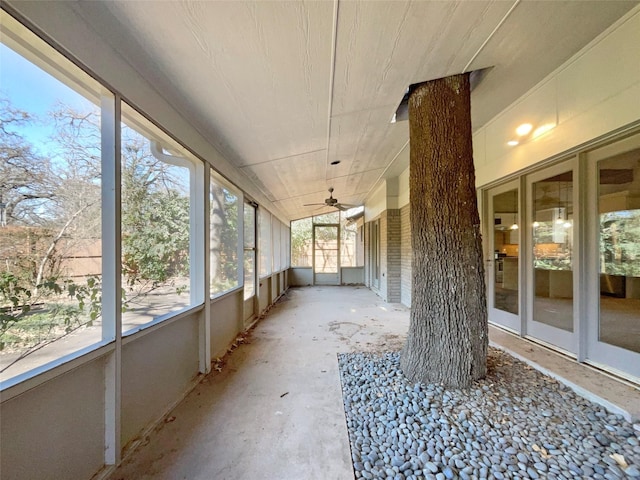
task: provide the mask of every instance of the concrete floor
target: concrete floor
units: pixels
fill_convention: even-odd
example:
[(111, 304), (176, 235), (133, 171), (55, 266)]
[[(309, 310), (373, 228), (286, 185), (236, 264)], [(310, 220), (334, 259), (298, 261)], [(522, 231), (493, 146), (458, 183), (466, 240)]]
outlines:
[[(336, 353), (355, 351), (386, 351), (400, 349), (409, 326), (409, 310), (399, 304), (387, 304), (365, 287), (308, 287), (299, 289), (290, 289), (282, 299), (256, 327), (248, 338), (249, 343), (240, 345), (228, 358), (222, 370), (206, 377), (141, 444), (109, 478), (115, 479), (187, 479), (191, 480), (258, 479), (354, 479), (343, 408)], [(490, 333), (492, 343), (503, 348), (559, 377), (570, 376), (569, 384), (590, 393), (593, 399), (616, 403), (622, 398), (625, 408), (639, 408), (640, 392), (633, 387), (617, 381), (538, 346), (492, 327)], [(581, 378), (590, 379), (584, 388)]]

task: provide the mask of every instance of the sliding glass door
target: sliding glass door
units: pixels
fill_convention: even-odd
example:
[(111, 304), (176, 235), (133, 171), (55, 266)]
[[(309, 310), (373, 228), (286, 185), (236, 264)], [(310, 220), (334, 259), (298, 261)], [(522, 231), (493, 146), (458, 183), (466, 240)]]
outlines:
[(577, 164), (576, 160), (570, 160), (527, 176), (527, 202), (528, 208), (527, 235), (531, 247), (527, 251), (527, 311), (526, 334), (551, 344), (572, 353), (576, 353), (577, 347), (574, 308), (574, 291), (577, 267), (577, 250), (574, 237), (578, 211), (575, 199), (576, 193), (574, 186)]
[(587, 354), (588, 360), (611, 367), (640, 378), (640, 134), (586, 153), (586, 158), (590, 188), (595, 194), (588, 197), (590, 204), (589, 227), (587, 235), (590, 267), (588, 304)]
[(519, 286), (520, 282), (520, 237), (521, 227), (519, 201), (519, 184), (517, 180), (489, 190), (487, 197), (489, 214), (488, 232), (490, 248), (486, 260), (488, 287), (488, 298), (489, 320), (502, 326), (519, 333), (521, 331)]
[(592, 364), (637, 381), (640, 377), (640, 132), (636, 132), (579, 152), (567, 159), (484, 191), (487, 282), (487, 297), (489, 319), (492, 323), (575, 356), (578, 361)]

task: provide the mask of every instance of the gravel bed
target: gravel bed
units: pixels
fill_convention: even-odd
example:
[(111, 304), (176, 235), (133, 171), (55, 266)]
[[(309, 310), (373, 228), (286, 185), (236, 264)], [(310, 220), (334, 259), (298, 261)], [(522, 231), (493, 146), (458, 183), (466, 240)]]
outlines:
[(640, 423), (633, 424), (576, 394), (569, 388), (499, 350), (490, 348), (488, 361), (489, 371), (487, 377), (466, 390), (448, 389), (438, 385), (411, 384), (401, 373), (398, 352), (381, 354), (361, 353), (340, 354), (339, 361), (345, 411), (355, 477), (367, 479), (497, 479), (518, 478), (571, 479), (578, 478), (597, 479), (640, 478)]

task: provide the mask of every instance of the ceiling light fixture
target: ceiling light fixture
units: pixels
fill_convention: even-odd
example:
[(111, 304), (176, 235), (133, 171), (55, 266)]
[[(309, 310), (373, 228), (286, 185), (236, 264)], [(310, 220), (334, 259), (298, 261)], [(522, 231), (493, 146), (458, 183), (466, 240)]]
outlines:
[(507, 142), (507, 145), (512, 146), (516, 146), (520, 143), (519, 142), (515, 140), (511, 140)]
[(341, 163), (341, 161), (339, 160), (335, 160), (329, 163), (332, 165), (337, 165)]
[(532, 138), (536, 138), (544, 134), (553, 129), (557, 125), (553, 124), (544, 124), (534, 130), (532, 134)]
[(533, 125), (529, 123), (524, 123), (517, 127), (516, 130), (517, 135), (522, 136), (528, 135), (531, 131), (533, 129)]

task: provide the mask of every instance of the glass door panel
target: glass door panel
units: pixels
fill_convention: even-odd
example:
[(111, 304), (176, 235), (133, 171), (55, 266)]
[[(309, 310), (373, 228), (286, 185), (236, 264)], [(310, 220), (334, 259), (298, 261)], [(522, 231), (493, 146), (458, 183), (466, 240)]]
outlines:
[(530, 176), (528, 183), (530, 198), (531, 231), (530, 286), (531, 309), (527, 325), (527, 334), (572, 352), (576, 352), (577, 344), (573, 334), (574, 330), (574, 225), (576, 214), (574, 207), (574, 179), (573, 162), (566, 162)]
[(519, 315), (520, 235), (519, 196), (518, 181), (510, 183), (490, 190), (488, 194), (489, 210), (489, 235), (490, 251), (487, 259), (489, 320), (517, 332), (521, 332), (521, 323)]
[(339, 240), (339, 229), (338, 225), (314, 225), (314, 248), (313, 252), (314, 264), (314, 284), (325, 285), (339, 285), (339, 251), (340, 247)]
[[(640, 353), (640, 170), (638, 166), (640, 155), (640, 148), (623, 157), (614, 157), (598, 162), (599, 196), (599, 278), (600, 282), (599, 309), (599, 341), (635, 352)], [(631, 190), (638, 192), (634, 195)]]
[(588, 250), (591, 254), (589, 294), (588, 298), (589, 322), (587, 342), (587, 359), (613, 368), (624, 374), (629, 374), (636, 379), (640, 378), (640, 133), (586, 154), (591, 188), (596, 189), (589, 211), (589, 239), (592, 243)]

